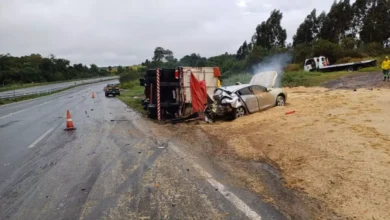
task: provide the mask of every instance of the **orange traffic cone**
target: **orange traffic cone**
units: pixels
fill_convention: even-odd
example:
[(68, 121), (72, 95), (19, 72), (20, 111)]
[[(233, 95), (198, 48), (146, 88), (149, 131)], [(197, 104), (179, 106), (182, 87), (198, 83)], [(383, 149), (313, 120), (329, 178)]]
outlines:
[(67, 115), (66, 124), (66, 128), (63, 130), (76, 130), (75, 126), (74, 128), (73, 122), (71, 118), (71, 116), (69, 110), (67, 110)]
[(95, 98), (94, 93), (93, 91), (92, 94), (92, 98)]

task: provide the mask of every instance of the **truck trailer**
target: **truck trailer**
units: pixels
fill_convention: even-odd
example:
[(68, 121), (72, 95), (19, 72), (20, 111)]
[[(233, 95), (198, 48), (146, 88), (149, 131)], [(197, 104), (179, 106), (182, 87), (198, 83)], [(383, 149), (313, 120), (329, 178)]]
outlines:
[(161, 120), (164, 119), (175, 119), (187, 116), (195, 112), (200, 112), (206, 107), (204, 102), (207, 101), (207, 97), (212, 97), (215, 89), (218, 87), (218, 81), (221, 75), (220, 71), (218, 67), (179, 67), (177, 68), (149, 69), (140, 80), (140, 85), (145, 87), (144, 92), (145, 98), (141, 100), (143, 107), (147, 111), (150, 118)]
[(308, 71), (306, 72), (313, 71), (327, 72), (340, 71), (348, 71), (350, 72), (355, 71), (361, 68), (367, 67), (376, 66), (376, 60), (367, 60), (356, 62), (347, 63), (330, 65), (328, 59), (324, 56), (318, 56), (320, 57), (309, 58), (311, 59), (306, 59), (304, 65), (304, 71)]

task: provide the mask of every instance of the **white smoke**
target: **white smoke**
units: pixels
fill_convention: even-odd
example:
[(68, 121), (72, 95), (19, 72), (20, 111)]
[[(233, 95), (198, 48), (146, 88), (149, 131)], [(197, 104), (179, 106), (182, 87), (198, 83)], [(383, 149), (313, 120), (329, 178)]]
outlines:
[[(278, 74), (278, 76), (275, 83), (275, 87), (280, 87), (281, 85), (281, 81), (283, 77), (284, 72), (284, 68), (292, 61), (292, 55), (289, 53), (280, 53), (282, 54), (278, 54), (268, 57), (262, 62), (252, 67), (252, 71), (254, 75), (255, 76), (262, 73), (263, 72), (272, 71), (276, 71)], [(260, 84), (262, 83), (258, 83), (256, 84)]]

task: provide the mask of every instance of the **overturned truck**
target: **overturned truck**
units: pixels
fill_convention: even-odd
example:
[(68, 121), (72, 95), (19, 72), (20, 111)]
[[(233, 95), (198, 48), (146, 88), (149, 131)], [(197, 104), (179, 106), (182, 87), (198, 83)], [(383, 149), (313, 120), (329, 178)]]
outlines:
[(147, 111), (150, 118), (161, 120), (168, 119), (176, 119), (188, 116), (194, 113), (200, 113), (204, 111), (208, 97), (212, 97), (214, 91), (218, 86), (218, 80), (222, 76), (218, 67), (179, 67), (174, 69), (149, 69), (140, 80), (140, 85), (145, 87), (144, 94), (145, 94), (145, 98), (141, 100), (143, 107)]

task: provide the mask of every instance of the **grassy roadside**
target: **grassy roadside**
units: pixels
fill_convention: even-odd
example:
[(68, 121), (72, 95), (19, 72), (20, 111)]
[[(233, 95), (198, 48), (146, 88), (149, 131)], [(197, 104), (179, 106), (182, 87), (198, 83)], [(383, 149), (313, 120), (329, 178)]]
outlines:
[(285, 73), (285, 74), (282, 81), (282, 86), (286, 87), (307, 86), (305, 87), (319, 86), (324, 83), (330, 81), (335, 80), (341, 77), (351, 75), (362, 73), (363, 72), (350, 72), (346, 71), (332, 72), (325, 73), (321, 72), (310, 72), (298, 71), (296, 72), (289, 72)]
[(144, 96), (144, 87), (137, 85), (136, 85), (131, 88), (122, 91), (120, 96), (117, 96), (118, 98), (119, 99), (133, 109), (141, 113), (145, 112), (142, 105), (141, 104), (141, 100)]
[[(106, 76), (97, 76), (95, 77), (88, 78), (76, 79), (61, 81), (50, 82), (34, 83), (16, 84), (9, 85), (2, 87), (0, 87), (0, 92), (8, 91), (13, 90), (27, 88), (38, 86), (48, 85), (53, 84), (69, 82), (73, 82), (83, 80), (87, 80), (99, 78), (105, 77)], [(106, 77), (110, 77), (111, 76), (107, 76)]]
[[(67, 90), (80, 86), (90, 84), (95, 83), (97, 82), (91, 82), (89, 83), (85, 83), (76, 85), (66, 88), (56, 91), (49, 93), (43, 93), (38, 95), (38, 94), (31, 95), (19, 97), (12, 98), (6, 99), (0, 99), (0, 106), (3, 105), (12, 103), (17, 102), (28, 100), (32, 99), (46, 96), (54, 94)], [(102, 80), (98, 82), (102, 82), (111, 80), (113, 79), (108, 79), (106, 80)]]

